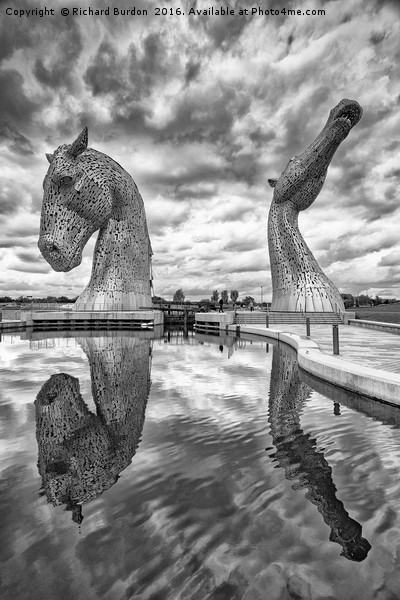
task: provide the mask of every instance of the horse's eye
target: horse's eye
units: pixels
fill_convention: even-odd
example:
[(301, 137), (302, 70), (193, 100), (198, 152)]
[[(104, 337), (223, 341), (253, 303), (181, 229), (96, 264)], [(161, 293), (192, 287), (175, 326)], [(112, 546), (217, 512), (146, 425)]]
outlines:
[(73, 180), (72, 177), (68, 176), (64, 176), (60, 178), (60, 184), (66, 186), (67, 186), (71, 185)]

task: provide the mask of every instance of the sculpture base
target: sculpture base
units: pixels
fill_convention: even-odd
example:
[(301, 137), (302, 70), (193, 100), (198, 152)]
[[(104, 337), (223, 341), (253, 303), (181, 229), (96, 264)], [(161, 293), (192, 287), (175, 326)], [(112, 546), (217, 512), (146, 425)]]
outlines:
[(149, 328), (155, 327), (164, 323), (164, 316), (162, 311), (147, 309), (143, 310), (129, 311), (76, 311), (28, 312), (20, 317), (26, 321), (27, 326), (51, 329), (76, 328), (82, 329), (99, 328), (130, 328), (134, 329)]

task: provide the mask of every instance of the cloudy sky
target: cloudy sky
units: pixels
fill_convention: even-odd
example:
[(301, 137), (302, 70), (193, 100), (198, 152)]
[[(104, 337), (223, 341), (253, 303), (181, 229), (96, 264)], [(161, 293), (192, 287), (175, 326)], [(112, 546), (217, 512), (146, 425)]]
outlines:
[[(180, 286), (189, 300), (209, 297), (213, 289), (238, 289), (242, 297), (249, 295), (270, 300), (271, 290), (266, 224), (272, 193), (266, 179), (280, 175), (291, 157), (303, 151), (324, 125), (330, 109), (344, 97), (357, 100), (365, 110), (362, 118), (335, 154), (323, 190), (313, 205), (299, 217), (300, 229), (322, 267), (342, 292), (379, 294), (400, 297), (400, 158), (400, 2), (381, 0), (269, 0), (249, 1), (139, 0), (125, 4), (127, 9), (147, 10), (147, 15), (113, 16), (114, 0), (56, 0), (52, 16), (20, 16), (6, 13), (45, 7), (37, 2), (0, 0), (0, 295), (78, 295), (89, 280), (95, 236), (87, 244), (81, 265), (68, 274), (55, 273), (41, 256), (37, 246), (44, 175), (49, 167), (44, 152), (52, 152), (59, 144), (72, 142), (86, 124), (89, 129), (89, 145), (111, 156), (133, 176), (144, 198), (153, 250), (154, 292), (169, 299)], [(239, 8), (299, 9), (325, 10), (325, 16), (239, 15)], [(62, 7), (110, 8), (110, 16), (61, 16)], [(234, 10), (234, 16), (189, 16), (189, 8), (203, 9), (224, 7)], [(186, 14), (156, 15), (162, 7), (179, 9)]]

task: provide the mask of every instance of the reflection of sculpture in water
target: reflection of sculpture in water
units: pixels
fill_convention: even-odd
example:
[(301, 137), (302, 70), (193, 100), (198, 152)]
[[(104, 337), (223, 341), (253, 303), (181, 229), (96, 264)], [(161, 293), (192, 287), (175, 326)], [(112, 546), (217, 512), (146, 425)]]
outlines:
[(299, 379), (297, 361), (279, 347), (274, 347), (271, 378), (269, 406), (269, 417), (273, 442), (277, 450), (273, 457), (284, 470), (287, 479), (296, 481), (292, 489), (308, 488), (306, 497), (317, 507), (325, 522), (331, 529), (330, 540), (339, 544), (343, 547), (342, 555), (351, 560), (360, 561), (365, 559), (371, 547), (368, 541), (362, 537), (362, 529), (360, 524), (349, 516), (342, 502), (336, 498), (336, 488), (332, 479), (332, 469), (326, 460), (322, 451), (316, 449), (316, 440), (303, 432), (300, 426), (300, 414), (304, 404), (310, 395), (311, 389)]
[(38, 446), (39, 451), (38, 466), (48, 501), (56, 505), (65, 504), (67, 509), (72, 511), (74, 521), (80, 523), (83, 519), (81, 505), (97, 497), (117, 481), (119, 473), (129, 465), (139, 443), (144, 422), (146, 405), (150, 387), (150, 340), (127, 336), (123, 337), (97, 337), (81, 338), (79, 341), (88, 357), (90, 366), (93, 398), (97, 411), (97, 415), (90, 411), (81, 396), (78, 379), (64, 373), (52, 375), (39, 392), (35, 402)]

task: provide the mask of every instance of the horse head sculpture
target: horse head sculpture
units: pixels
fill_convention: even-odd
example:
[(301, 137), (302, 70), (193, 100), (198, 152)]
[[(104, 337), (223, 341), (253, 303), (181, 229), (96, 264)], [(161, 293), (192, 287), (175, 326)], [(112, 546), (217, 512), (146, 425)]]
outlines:
[(298, 213), (310, 207), (323, 187), (329, 165), (337, 149), (360, 119), (362, 115), (362, 108), (356, 101), (343, 99), (331, 111), (326, 124), (314, 141), (299, 155), (292, 158), (278, 179), (272, 178), (268, 180), (269, 185), (274, 188), (274, 192), (268, 219), (268, 239), (273, 290), (272, 311), (319, 312), (341, 312), (345, 310), (339, 291), (333, 283), (324, 273), (303, 238), (298, 227)]
[(75, 310), (107, 309), (114, 310), (134, 310), (140, 307), (151, 306), (151, 247), (143, 201), (134, 180), (121, 166), (105, 154), (88, 147), (88, 131), (86, 127), (71, 145), (61, 145), (51, 154), (46, 155), (50, 165), (43, 183), (44, 193), (38, 246), (43, 256), (55, 271), (69, 271), (81, 263), (83, 248), (93, 233), (100, 229), (94, 252), (91, 277), (88, 286), (76, 301)]

